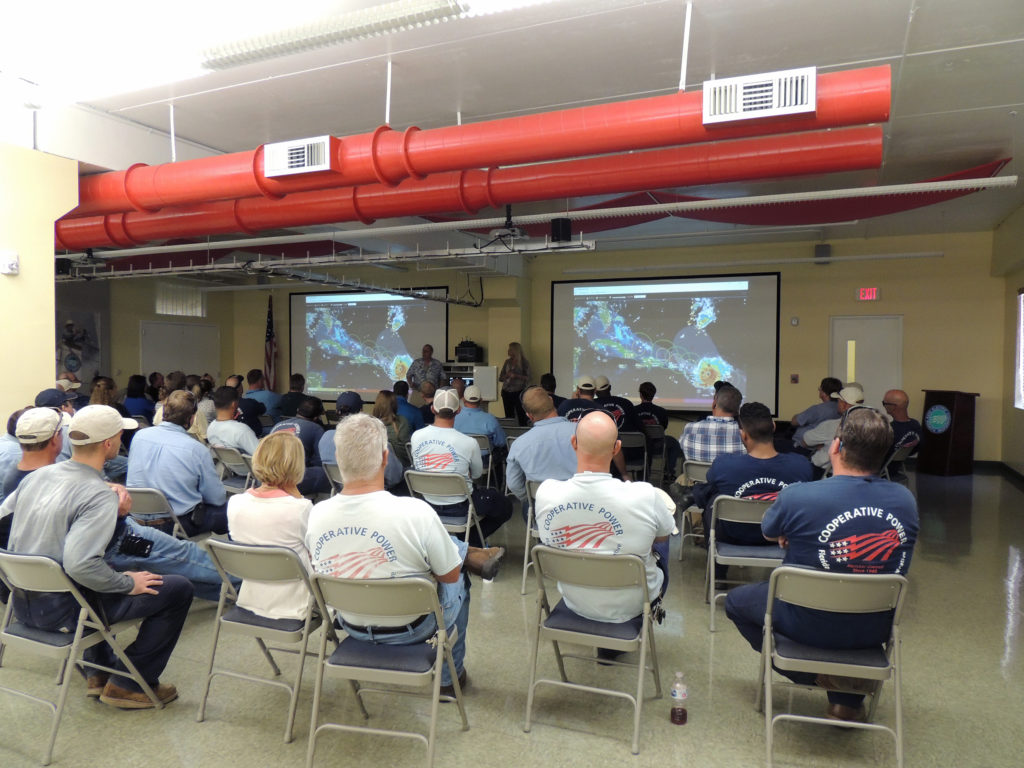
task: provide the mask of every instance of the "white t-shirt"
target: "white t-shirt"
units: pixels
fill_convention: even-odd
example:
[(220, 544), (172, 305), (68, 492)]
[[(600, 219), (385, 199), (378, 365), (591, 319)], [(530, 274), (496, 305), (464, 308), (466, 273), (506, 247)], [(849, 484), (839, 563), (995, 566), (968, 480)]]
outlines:
[[(583, 472), (565, 481), (547, 480), (541, 484), (536, 495), (538, 529), (542, 542), (549, 546), (610, 554), (636, 554), (645, 561), (649, 596), (652, 600), (659, 595), (664, 575), (656, 564), (651, 549), (655, 538), (669, 535), (674, 527), (673, 516), (675, 505), (667, 494), (645, 482), (626, 483), (613, 478), (607, 473)], [(642, 610), (642, 591), (638, 588), (615, 591), (604, 589), (577, 587), (558, 584), (566, 605), (581, 616), (597, 621), (624, 622), (640, 614)]]
[[(296, 498), (280, 490), (272, 496), (258, 496), (248, 492), (232, 495), (228, 502), (227, 513), (229, 534), (233, 540), (245, 544), (285, 546), (298, 554), (309, 573), (313, 572), (304, 539), (312, 502), (303, 498)], [(305, 617), (309, 592), (302, 583), (278, 583), (243, 580), (237, 605), (261, 616), (278, 619), (296, 619)]]
[(214, 421), (209, 424), (207, 430), (207, 441), (210, 445), (226, 447), (235, 449), (246, 455), (252, 456), (258, 445), (258, 439), (251, 428), (245, 424), (234, 420), (228, 421)]
[[(413, 465), (416, 470), (440, 472), (456, 472), (467, 478), (467, 488), (471, 490), (470, 480), (480, 476), (483, 471), (482, 459), (478, 443), (475, 439), (459, 432), (453, 428), (445, 428), (429, 425), (413, 433), (411, 441)], [(425, 495), (426, 500), (432, 504), (447, 505), (459, 503), (464, 498), (456, 496), (447, 496)]]
[[(316, 505), (310, 515), (305, 541), (316, 573), (351, 579), (384, 579), (423, 574), (445, 575), (462, 564), (459, 552), (434, 509), (421, 500), (409, 497), (397, 497), (385, 491), (356, 495), (340, 494)], [(412, 622), (417, 616), (403, 616), (389, 622), (381, 622), (373, 617), (347, 613), (342, 614), (346, 621), (359, 626), (375, 625), (398, 626)]]

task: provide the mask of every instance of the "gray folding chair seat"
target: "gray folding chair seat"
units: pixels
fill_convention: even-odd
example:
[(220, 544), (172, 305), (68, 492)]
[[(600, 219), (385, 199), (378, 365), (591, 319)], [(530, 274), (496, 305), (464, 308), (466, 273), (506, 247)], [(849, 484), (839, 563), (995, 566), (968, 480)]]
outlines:
[[(420, 576), (392, 579), (343, 579), (317, 574), (311, 581), (319, 612), (326, 615), (329, 610), (358, 614), (386, 624), (387, 620), (410, 615), (433, 614), (437, 627), (436, 635), (424, 642), (408, 645), (378, 644), (346, 636), (328, 656), (327, 651), (327, 634), (321, 637), (306, 766), (312, 768), (318, 736), (326, 729), (416, 739), (427, 745), (427, 768), (433, 764), (439, 707), (442, 667), (447, 664), (464, 732), (469, 727), (452, 652), (458, 633), (454, 627), (449, 635), (437, 595), (437, 585), (433, 580)], [(370, 718), (363, 702), (364, 695), (372, 692), (430, 698), (430, 717), (426, 735), (419, 732), (384, 729), (334, 722), (318, 724), (323, 698), (323, 685), (325, 674), (347, 680), (355, 693), (357, 702), (364, 720)], [(401, 689), (367, 687), (365, 683), (402, 687)]]
[[(779, 721), (791, 721), (887, 732), (894, 740), (898, 767), (903, 767), (902, 663), (900, 625), (907, 584), (903, 576), (892, 574), (871, 575), (834, 573), (785, 565), (773, 571), (769, 583), (757, 700), (757, 709), (765, 713), (767, 766), (773, 766), (774, 728)], [(846, 614), (892, 612), (893, 620), (888, 641), (875, 647), (860, 649), (825, 649), (800, 643), (775, 631), (773, 621), (776, 600), (801, 607)], [(773, 679), (773, 669), (876, 681), (873, 689), (866, 694), (871, 698), (866, 722), (844, 721), (786, 713), (774, 714), (773, 686), (818, 688)], [(878, 700), (884, 681), (892, 679), (895, 708), (893, 727), (874, 723)]]
[[(639, 734), (645, 676), (648, 671), (654, 675), (655, 698), (661, 698), (660, 672), (654, 640), (652, 613), (644, 561), (636, 555), (616, 555), (560, 549), (539, 545), (532, 549), (538, 587), (535, 619), (537, 630), (532, 647), (524, 732), (530, 731), (536, 689), (542, 684), (626, 699), (634, 706), (632, 753), (639, 754)], [(593, 621), (574, 613), (560, 600), (552, 610), (547, 596), (545, 578), (576, 586), (615, 590), (640, 588), (642, 595), (642, 610), (638, 616), (621, 623)], [(564, 658), (573, 658), (596, 663), (597, 658), (563, 653), (560, 647), (562, 642), (626, 652), (639, 651), (638, 663), (604, 660), (603, 664), (637, 668), (637, 683), (635, 693), (570, 682), (565, 671)], [(550, 640), (554, 649), (560, 679), (537, 678), (537, 671), (540, 642)]]
[[(46, 631), (26, 625), (16, 619), (14, 613), (15, 595), (9, 597), (0, 628), (0, 665), (8, 647), (57, 660), (60, 665), (56, 681), (59, 691), (56, 701), (40, 697), (26, 691), (6, 685), (0, 686), (0, 690), (46, 706), (51, 710), (51, 725), (41, 765), (49, 765), (73, 675), (68, 672), (76, 664), (100, 671), (130, 677), (150, 699), (155, 707), (163, 709), (164, 705), (138, 671), (116, 638), (119, 633), (139, 626), (145, 619), (139, 618), (108, 625), (82, 594), (57, 561), (49, 557), (10, 553), (0, 549), (0, 578), (11, 591), (69, 593), (80, 607), (74, 632)], [(84, 650), (105, 641), (128, 671), (122, 671), (83, 659)]]
[[(321, 625), (321, 616), (313, 611), (314, 601), (304, 564), (294, 551), (286, 547), (241, 544), (236, 542), (207, 539), (203, 545), (221, 576), (222, 586), (214, 622), (214, 631), (204, 688), (196, 720), (203, 723), (212, 680), (219, 675), (282, 688), (289, 692), (289, 703), (284, 738), (285, 743), (291, 742), (309, 636)], [(237, 634), (254, 638), (275, 677), (280, 677), (281, 671), (266, 644), (270, 642), (296, 646), (296, 649), (273, 649), (291, 651), (298, 654), (297, 670), (291, 683), (214, 666), (222, 634)], [(296, 619), (279, 619), (264, 617), (232, 603), (238, 596), (228, 574), (247, 580), (274, 583), (298, 583), (306, 586), (307, 598), (305, 617)], [(325, 634), (333, 636), (333, 629), (328, 622), (324, 630)]]

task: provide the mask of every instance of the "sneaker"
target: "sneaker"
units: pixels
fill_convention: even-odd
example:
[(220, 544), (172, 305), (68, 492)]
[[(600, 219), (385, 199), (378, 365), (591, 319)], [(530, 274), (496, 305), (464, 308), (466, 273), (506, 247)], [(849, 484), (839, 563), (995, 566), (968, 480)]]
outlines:
[(691, 490), (682, 486), (678, 483), (672, 483), (667, 492), (679, 509), (685, 510), (694, 505), (694, 497)]
[(834, 703), (830, 703), (827, 708), (826, 713), (826, 717), (831, 720), (846, 722), (861, 722), (865, 720), (865, 708), (862, 706), (856, 708)]
[[(112, 682), (108, 682), (99, 697), (100, 701), (110, 706), (121, 709), (151, 709), (156, 707), (151, 699), (143, 692), (123, 689)], [(157, 697), (162, 703), (166, 704), (176, 699), (178, 694), (175, 686), (168, 684), (159, 684), (152, 688)]]
[(596, 654), (598, 659), (598, 664), (604, 666), (612, 666), (609, 662), (613, 662), (626, 653), (625, 651), (601, 648), (597, 648)]
[(483, 579), (489, 581), (495, 578), (500, 568), (500, 562), (505, 554), (505, 549), (501, 547), (492, 547), (484, 549), (473, 547), (469, 547), (464, 563), (466, 570), (470, 573), (479, 576)]
[(86, 696), (92, 698), (99, 698), (103, 690), (109, 679), (109, 674), (104, 672), (97, 672), (87, 677), (87, 687)]
[[(454, 685), (442, 685), (440, 688), (440, 695), (443, 697), (450, 697), (450, 699), (455, 699), (456, 694)], [(459, 687), (464, 692), (468, 682), (468, 678), (465, 669), (463, 669), (458, 678)], [(442, 703), (446, 703), (446, 700), (442, 698)]]

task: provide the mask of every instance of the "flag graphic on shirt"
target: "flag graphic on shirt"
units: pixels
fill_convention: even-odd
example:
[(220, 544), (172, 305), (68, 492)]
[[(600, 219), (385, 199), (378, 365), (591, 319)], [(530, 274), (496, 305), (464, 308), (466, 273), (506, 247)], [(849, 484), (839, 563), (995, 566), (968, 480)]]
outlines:
[(757, 492), (752, 494), (743, 496), (744, 499), (774, 501), (777, 499), (779, 492), (778, 490), (771, 491)]
[(267, 318), (265, 338), (265, 353), (264, 366), (263, 370), (266, 388), (272, 391), (276, 389), (276, 350), (277, 348), (273, 320), (272, 297), (268, 297), (268, 303)]
[(889, 560), (900, 544), (899, 536), (895, 530), (889, 530), (882, 533), (871, 533), (855, 535), (836, 540), (829, 543), (829, 559), (837, 563), (843, 564), (849, 567), (856, 565), (871, 565), (880, 566)]
[(552, 530), (551, 546), (566, 548), (598, 548), (608, 538), (614, 534), (612, 523), (605, 521), (597, 523), (588, 523), (562, 526)]
[(322, 569), (332, 576), (343, 578), (368, 578), (377, 567), (388, 562), (387, 552), (380, 546), (367, 550), (333, 555), (322, 562), (318, 570)]
[(427, 471), (443, 471), (448, 469), (454, 461), (453, 456), (449, 453), (440, 453), (436, 454), (427, 454), (419, 458), (418, 462), (421, 466), (421, 469)]

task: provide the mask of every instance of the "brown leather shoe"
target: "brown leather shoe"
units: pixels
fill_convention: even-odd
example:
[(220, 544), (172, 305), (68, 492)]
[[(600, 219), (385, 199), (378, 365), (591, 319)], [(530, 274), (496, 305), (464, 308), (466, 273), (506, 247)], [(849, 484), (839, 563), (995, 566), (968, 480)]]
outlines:
[(86, 696), (92, 698), (97, 698), (101, 696), (103, 690), (109, 679), (109, 674), (104, 672), (97, 672), (87, 677), (87, 687)]
[(828, 690), (868, 694), (874, 693), (879, 681), (858, 678), (830, 675), (818, 674), (815, 683), (820, 687)]
[(484, 549), (469, 546), (464, 563), (465, 567), (468, 572), (489, 581), (493, 579), (498, 573), (501, 560), (505, 554), (505, 549), (501, 547), (492, 547)]
[[(121, 709), (151, 709), (156, 707), (151, 699), (144, 693), (124, 689), (109, 681), (103, 689), (99, 699), (103, 703)], [(168, 684), (158, 684), (152, 688), (157, 697), (162, 703), (166, 704), (176, 699), (178, 694), (175, 686)]]
[[(454, 685), (442, 685), (440, 688), (440, 694), (443, 698), (445, 696), (455, 699), (455, 689)], [(464, 692), (468, 682), (468, 678), (465, 669), (463, 669), (458, 678), (460, 689)], [(446, 703), (444, 699), (441, 699), (442, 703)]]
[(865, 720), (865, 708), (862, 706), (855, 708), (840, 704), (830, 703), (827, 708), (826, 713), (826, 717), (831, 720), (850, 722), (861, 722)]

